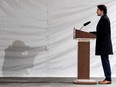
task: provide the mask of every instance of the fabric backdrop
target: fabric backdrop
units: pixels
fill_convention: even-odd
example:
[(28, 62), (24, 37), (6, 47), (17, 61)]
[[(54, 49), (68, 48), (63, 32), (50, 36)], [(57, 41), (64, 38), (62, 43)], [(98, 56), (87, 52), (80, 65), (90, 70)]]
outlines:
[[(77, 29), (81, 28), (84, 22), (91, 21), (91, 24), (90, 24), (82, 29), (82, 30), (87, 32), (96, 30), (95, 29), (100, 17), (99, 18), (96, 14), (97, 5), (100, 4), (105, 4), (108, 8), (108, 15), (111, 21), (112, 33), (112, 39), (113, 43), (114, 55), (110, 56), (111, 65), (112, 69), (112, 76), (116, 78), (116, 57), (115, 59), (116, 53), (116, 18), (116, 1), (114, 0), (0, 0), (0, 76), (3, 77), (7, 76), (18, 77), (76, 77), (77, 75), (77, 41), (73, 39), (73, 30), (74, 26)], [(102, 77), (103, 75), (103, 71), (101, 65), (100, 57), (99, 56), (95, 56), (95, 40), (91, 40), (90, 55), (90, 76), (93, 77)]]

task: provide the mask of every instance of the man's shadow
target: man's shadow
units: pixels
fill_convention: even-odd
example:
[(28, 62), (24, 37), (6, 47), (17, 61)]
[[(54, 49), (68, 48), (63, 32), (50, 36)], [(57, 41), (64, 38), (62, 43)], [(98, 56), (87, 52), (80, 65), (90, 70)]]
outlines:
[(19, 40), (17, 40), (13, 42), (13, 44), (6, 49), (5, 50), (5, 56), (3, 65), (2, 69), (3, 73), (3, 76), (21, 76), (26, 75), (28, 74), (28, 70), (29, 68), (33, 68), (34, 64), (34, 59), (37, 54), (37, 52), (34, 52), (34, 49), (28, 46), (25, 46), (25, 43)]

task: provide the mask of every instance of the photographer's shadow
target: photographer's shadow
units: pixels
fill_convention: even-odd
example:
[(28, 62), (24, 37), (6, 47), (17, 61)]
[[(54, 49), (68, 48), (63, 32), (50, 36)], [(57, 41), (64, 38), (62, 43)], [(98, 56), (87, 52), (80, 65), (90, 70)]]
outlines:
[(34, 49), (28, 46), (25, 46), (25, 43), (19, 40), (17, 40), (13, 42), (13, 44), (6, 49), (5, 50), (5, 56), (3, 65), (2, 69), (3, 73), (3, 76), (21, 76), (28, 75), (28, 70), (29, 68), (33, 68), (34, 64), (34, 60), (36, 55), (37, 55), (37, 52), (35, 52), (32, 50)]

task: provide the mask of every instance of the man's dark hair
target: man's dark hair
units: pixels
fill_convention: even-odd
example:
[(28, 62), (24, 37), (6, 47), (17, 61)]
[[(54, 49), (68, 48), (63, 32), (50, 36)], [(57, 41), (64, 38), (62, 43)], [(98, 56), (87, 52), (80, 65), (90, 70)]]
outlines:
[(103, 11), (104, 14), (107, 14), (107, 7), (105, 5), (101, 4), (102, 5), (97, 5), (98, 8), (102, 11)]

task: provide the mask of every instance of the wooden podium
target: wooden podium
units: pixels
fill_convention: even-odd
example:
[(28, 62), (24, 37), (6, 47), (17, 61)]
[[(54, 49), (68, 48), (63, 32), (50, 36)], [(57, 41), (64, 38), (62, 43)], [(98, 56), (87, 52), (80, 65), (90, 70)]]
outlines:
[(77, 40), (78, 42), (78, 46), (77, 44), (78, 50), (77, 48), (78, 52), (78, 60), (77, 58), (78, 62), (77, 69), (78, 67), (77, 71), (78, 69), (77, 79), (75, 80), (74, 81), (75, 84), (94, 84), (98, 83), (94, 80), (91, 80), (90, 77), (90, 39), (95, 39), (96, 37), (97, 36), (91, 33), (85, 32), (80, 30), (74, 29), (73, 32), (73, 38)]

